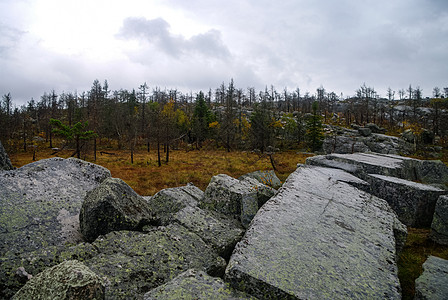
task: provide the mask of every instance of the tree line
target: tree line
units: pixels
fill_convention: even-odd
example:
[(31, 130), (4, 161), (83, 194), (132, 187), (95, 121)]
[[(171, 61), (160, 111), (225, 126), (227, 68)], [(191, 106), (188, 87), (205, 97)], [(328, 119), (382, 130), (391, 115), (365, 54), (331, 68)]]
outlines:
[(67, 147), (76, 147), (74, 154), (78, 156), (89, 147), (95, 160), (99, 145), (129, 149), (132, 162), (135, 149), (144, 147), (149, 151), (153, 148), (157, 149), (160, 165), (164, 154), (164, 161), (169, 162), (170, 149), (184, 145), (199, 149), (205, 144), (223, 148), (227, 150), (258, 150), (265, 153), (269, 146), (285, 149), (307, 146), (312, 150), (318, 150), (323, 138), (321, 122), (348, 127), (353, 123), (360, 125), (374, 123), (394, 131), (405, 128), (406, 124), (415, 124), (432, 132), (443, 140), (447, 137), (448, 88), (441, 89), (437, 87), (433, 89), (433, 98), (423, 98), (421, 89), (410, 85), (407, 90), (398, 90), (396, 99), (395, 91), (388, 89), (387, 98), (380, 98), (375, 89), (364, 84), (355, 91), (355, 96), (344, 98), (333, 92), (329, 92), (322, 86), (317, 89), (315, 94), (304, 93), (299, 89), (278, 91), (272, 86), (261, 91), (250, 88), (245, 89), (237, 88), (232, 79), (228, 84), (222, 83), (217, 89), (186, 94), (175, 90), (163, 90), (157, 87), (151, 89), (145, 82), (136, 89), (110, 91), (107, 79), (101, 84), (99, 80), (94, 80), (90, 90), (82, 93), (64, 92), (58, 95), (54, 90), (43, 94), (38, 101), (32, 99), (25, 105), (18, 107), (13, 105), (12, 95), (4, 94), (0, 103), (0, 114), (1, 140), (11, 151), (26, 150), (31, 146), (34, 150), (41, 143), (53, 148), (61, 146), (55, 144), (55, 134), (63, 136)]

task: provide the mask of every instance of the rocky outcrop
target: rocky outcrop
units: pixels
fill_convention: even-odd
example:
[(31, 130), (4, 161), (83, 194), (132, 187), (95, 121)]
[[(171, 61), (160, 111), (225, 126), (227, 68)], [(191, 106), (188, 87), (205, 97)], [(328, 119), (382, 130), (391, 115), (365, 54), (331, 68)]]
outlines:
[(226, 264), (225, 260), (221, 257), (198, 236), (179, 225), (174, 224), (165, 227), (151, 228), (147, 232), (125, 231), (115, 231), (96, 239), (92, 244), (98, 254), (83, 261), (91, 270), (106, 280), (106, 299), (141, 299), (146, 292), (173, 279), (180, 274), (191, 268), (205, 272), (212, 276), (218, 276), (223, 274)]
[(415, 299), (423, 300), (438, 299), (446, 299), (448, 292), (448, 261), (438, 257), (433, 256), (429, 256), (425, 263), (423, 265), (423, 272), (421, 276), (416, 279), (415, 284)]
[(415, 227), (430, 227), (432, 222), (436, 203), (440, 195), (447, 194), (448, 191), (440, 189), (435, 187), (398, 178), (384, 175), (370, 174), (367, 180), (371, 185), (370, 190), (371, 193), (387, 201), (391, 207), (397, 214), (401, 222), (408, 226)]
[(437, 201), (435, 208), (433, 220), (431, 226), (430, 238), (434, 241), (440, 244), (444, 245), (448, 245), (448, 196), (441, 196)]
[(200, 203), (200, 207), (210, 209), (226, 215), (235, 216), (246, 228), (257, 212), (259, 207), (259, 202), (262, 203), (266, 200), (259, 197), (258, 189), (261, 189), (261, 183), (252, 181), (247, 181), (244, 179), (241, 181), (224, 174), (219, 174), (212, 178), (204, 193), (204, 196)]
[(406, 230), (385, 201), (355, 188), (352, 184), (366, 184), (361, 180), (341, 170), (307, 166), (299, 168), (289, 176), (282, 189), (262, 207), (255, 217), (242, 240), (237, 244), (226, 270), (225, 278), (235, 288), (264, 299), (310, 299), (381, 298), (396, 299), (400, 298), (400, 286), (397, 275), (396, 254), (397, 243), (395, 236), (402, 238)]
[(3, 170), (13, 170), (14, 168), (12, 165), (10, 160), (0, 140), (0, 171)]
[(62, 263), (53, 267), (49, 268), (35, 276), (23, 287), (16, 293), (12, 299), (16, 300), (27, 299), (51, 299), (72, 300), (105, 299), (104, 289), (105, 289), (102, 279), (79, 261), (71, 260)]
[(92, 242), (100, 235), (106, 234), (112, 231), (121, 230), (141, 230), (145, 225), (156, 224), (155, 218), (146, 201), (122, 180), (117, 178), (108, 178), (92, 191), (88, 193), (84, 200), (79, 217), (81, 231), (87, 241)]
[(0, 172), (0, 256), (2, 260), (0, 267), (0, 298), (10, 298), (20, 287), (23, 283), (14, 275), (18, 267), (22, 266), (22, 260), (29, 256), (33, 257), (33, 269), (40, 272), (43, 268), (56, 264), (47, 257), (65, 247), (66, 244), (74, 244), (82, 241), (82, 237), (79, 232), (79, 213), (86, 193), (99, 185), (102, 181), (110, 176), (110, 172), (105, 168), (77, 159), (52, 158), (32, 163), (15, 170)]
[(218, 300), (231, 299), (237, 300), (238, 299), (256, 299), (244, 293), (235, 290), (230, 287), (220, 278), (211, 277), (204, 272), (191, 269), (181, 274), (171, 281), (152, 290), (144, 295), (144, 300), (159, 300), (192, 299), (205, 300), (214, 299)]
[(330, 153), (349, 154), (360, 152), (373, 152), (385, 154), (411, 154), (414, 150), (414, 145), (401, 138), (386, 135), (382, 134), (386, 131), (374, 124), (368, 124), (364, 127), (356, 126), (355, 130), (334, 126), (327, 125), (327, 133), (324, 140), (323, 147), (324, 152), (328, 154)]
[(395, 155), (387, 155), (375, 153), (356, 153), (354, 154), (332, 154), (307, 158), (306, 163), (310, 165), (322, 166), (342, 169), (363, 179), (367, 179), (370, 174), (376, 174), (390, 176), (430, 184), (444, 184), (448, 183), (448, 167), (439, 160), (421, 160)]
[(269, 170), (271, 171), (257, 171), (250, 173), (245, 174), (238, 178), (239, 180), (243, 180), (245, 178), (249, 177), (255, 179), (261, 183), (277, 190), (278, 189), (282, 186), (282, 183), (273, 170)]

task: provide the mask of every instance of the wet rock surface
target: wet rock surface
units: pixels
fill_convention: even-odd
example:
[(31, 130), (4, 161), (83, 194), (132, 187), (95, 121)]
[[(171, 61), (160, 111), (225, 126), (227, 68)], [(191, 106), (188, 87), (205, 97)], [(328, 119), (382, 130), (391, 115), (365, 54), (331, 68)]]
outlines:
[(423, 265), (423, 272), (421, 276), (416, 279), (415, 284), (415, 299), (429, 300), (432, 299), (446, 299), (448, 294), (448, 261), (438, 257), (433, 256), (429, 256), (425, 263)]
[(75, 260), (69, 260), (47, 269), (34, 277), (23, 287), (19, 291), (12, 299), (16, 300), (29, 299), (51, 299), (72, 300), (105, 299), (103, 280), (82, 263)]
[(261, 298), (312, 299), (370, 298), (376, 297), (394, 299), (400, 298), (400, 287), (397, 275), (395, 231), (399, 228), (406, 230), (403, 226), (397, 226), (398, 219), (385, 201), (353, 187), (351, 183), (359, 184), (361, 180), (340, 170), (315, 167), (301, 167), (290, 175), (280, 191), (260, 209), (242, 240), (237, 244), (226, 270), (226, 278), (233, 287)]
[(256, 299), (244, 293), (235, 290), (228, 286), (222, 279), (210, 276), (202, 271), (197, 271), (193, 269), (190, 269), (169, 282), (152, 290), (144, 295), (144, 300), (157, 300), (155, 299), (163, 300), (192, 299), (204, 300), (215, 299), (219, 300), (230, 299)]
[(157, 224), (156, 218), (145, 200), (122, 180), (117, 178), (108, 178), (97, 187), (86, 195), (79, 215), (80, 229), (85, 239), (90, 242), (94, 241), (99, 235), (103, 235), (112, 231), (123, 230), (140, 230), (146, 225), (153, 224)]

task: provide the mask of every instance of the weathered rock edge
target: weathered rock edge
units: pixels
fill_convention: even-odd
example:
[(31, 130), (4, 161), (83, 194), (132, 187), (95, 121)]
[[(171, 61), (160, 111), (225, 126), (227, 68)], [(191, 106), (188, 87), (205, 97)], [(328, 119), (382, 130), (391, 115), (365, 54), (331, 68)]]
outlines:
[(402, 244), (406, 229), (385, 201), (353, 187), (350, 183), (361, 184), (361, 180), (341, 170), (307, 166), (299, 168), (289, 176), (286, 182), (276, 195), (267, 202), (258, 212), (242, 240), (237, 244), (226, 270), (225, 279), (235, 288), (261, 298), (310, 299), (378, 298), (401, 299), (396, 260), (398, 246), (394, 234), (400, 237)]
[(448, 260), (433, 256), (429, 256), (423, 265), (423, 273), (416, 279), (415, 284), (415, 299), (429, 300), (432, 299), (446, 299), (448, 292)]

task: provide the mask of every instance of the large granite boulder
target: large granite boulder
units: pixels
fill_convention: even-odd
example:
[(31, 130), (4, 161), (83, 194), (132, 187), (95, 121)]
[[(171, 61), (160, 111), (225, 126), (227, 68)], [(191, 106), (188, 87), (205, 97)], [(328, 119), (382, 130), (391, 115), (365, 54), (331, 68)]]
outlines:
[(261, 208), (255, 217), (242, 240), (237, 244), (226, 270), (225, 280), (233, 287), (263, 299), (337, 299), (359, 298), (363, 299), (374, 298), (401, 299), (396, 260), (398, 248), (402, 245), (406, 229), (385, 201), (355, 188), (352, 184), (366, 184), (360, 179), (340, 170), (326, 168), (305, 166), (299, 168), (289, 176), (282, 189)]
[(429, 256), (425, 263), (423, 265), (423, 272), (421, 276), (416, 279), (415, 284), (415, 299), (423, 300), (440, 299), (447, 299), (448, 291), (448, 260), (433, 256)]
[(186, 228), (190, 231), (196, 234), (216, 251), (219, 255), (228, 260), (236, 244), (242, 237), (245, 232), (240, 223), (233, 218), (229, 218), (224, 215), (208, 210), (204, 210), (194, 206), (187, 206), (180, 210), (174, 215), (173, 220)]
[(191, 184), (184, 186), (164, 189), (155, 194), (155, 195), (147, 201), (151, 209), (160, 221), (162, 225), (165, 225), (171, 223), (173, 216), (180, 210), (186, 207), (194, 207), (198, 205), (199, 201), (203, 198), (204, 192), (197, 187)]
[(222, 258), (197, 235), (176, 224), (157, 228), (151, 227), (148, 232), (126, 231), (115, 231), (103, 236), (98, 237), (92, 245), (97, 249), (98, 254), (89, 259), (85, 259), (84, 263), (94, 272), (106, 280), (106, 299), (141, 299), (146, 292), (173, 279), (180, 274), (191, 268), (205, 272), (212, 276), (222, 276), (226, 265), (226, 261)]
[(384, 175), (370, 174), (367, 180), (371, 185), (370, 192), (376, 196), (386, 200), (394, 211), (396, 212), (398, 217), (401, 222), (408, 226), (415, 227), (430, 227), (432, 222), (436, 203), (440, 195), (447, 194), (448, 191), (435, 187), (398, 178)]
[(144, 300), (170, 300), (187, 299), (208, 300), (212, 299), (217, 300), (222, 300), (231, 299), (235, 300), (240, 299), (256, 299), (242, 292), (237, 291), (232, 288), (220, 278), (212, 277), (202, 271), (198, 271), (191, 269), (181, 274), (171, 281), (152, 290), (144, 295)]
[(3, 170), (10, 170), (14, 169), (8, 156), (0, 140), (0, 171)]
[(372, 153), (355, 153), (353, 154), (331, 154), (307, 158), (306, 164), (326, 167), (337, 168), (344, 170), (357, 176), (364, 179), (368, 178), (369, 174), (376, 174), (396, 177), (408, 180), (431, 184), (444, 184), (448, 183), (448, 167), (442, 162), (438, 160), (420, 160), (396, 155)]
[(216, 211), (223, 214), (236, 217), (246, 228), (258, 210), (258, 203), (257, 188), (243, 181), (236, 179), (225, 174), (219, 174), (212, 178), (204, 193), (204, 196), (200, 203), (200, 207)]
[[(85, 194), (99, 185), (102, 181), (110, 176), (110, 172), (105, 168), (77, 159), (52, 158), (32, 163), (15, 170), (0, 172), (0, 256), (1, 260), (0, 269), (0, 298), (9, 298), (24, 284), (13, 275), (22, 264), (22, 259), (33, 252), (34, 267), (42, 261), (46, 261), (46, 257), (61, 248), (66, 248), (67, 244), (74, 244), (82, 241), (82, 237), (79, 231), (79, 214)], [(42, 267), (51, 266), (56, 262), (49, 262), (49, 265), (42, 265)], [(40, 267), (34, 270), (39, 271), (44, 270)], [(47, 248), (46, 252), (39, 251)]]
[(128, 185), (123, 180), (116, 178), (108, 178), (97, 187), (86, 195), (84, 202), (83, 202), (79, 217), (81, 231), (87, 241), (92, 242), (100, 235), (106, 234), (112, 231), (121, 230), (141, 230), (145, 225), (156, 224), (155, 218), (146, 201), (140, 196)]
[(270, 171), (257, 171), (245, 174), (237, 179), (241, 180), (248, 177), (258, 180), (261, 183), (277, 190), (278, 189), (282, 186), (282, 183), (273, 170), (268, 170)]
[(12, 299), (16, 300), (29, 299), (41, 300), (48, 299), (75, 300), (101, 299), (105, 299), (103, 280), (82, 263), (75, 260), (70, 260), (49, 268), (35, 276), (29, 281), (16, 293)]
[(448, 196), (440, 196), (436, 204), (433, 219), (431, 226), (430, 238), (434, 241), (440, 244), (444, 245), (448, 245)]

